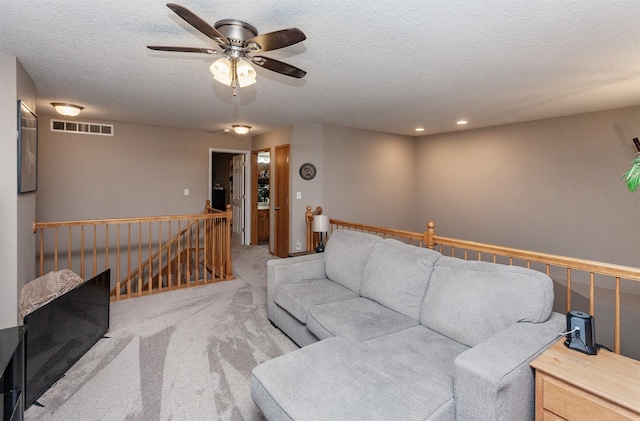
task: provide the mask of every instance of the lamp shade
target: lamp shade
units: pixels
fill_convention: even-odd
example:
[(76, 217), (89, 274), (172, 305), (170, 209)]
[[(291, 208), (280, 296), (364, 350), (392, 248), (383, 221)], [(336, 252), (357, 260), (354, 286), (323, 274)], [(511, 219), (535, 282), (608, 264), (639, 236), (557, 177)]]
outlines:
[(240, 87), (245, 87), (256, 83), (256, 74), (255, 69), (251, 66), (247, 60), (243, 59), (238, 59), (236, 69), (237, 75), (237, 79)]
[(328, 232), (329, 230), (329, 217), (325, 215), (315, 215), (313, 218), (313, 231), (316, 232)]
[(211, 63), (210, 70), (215, 80), (228, 86), (230, 86), (232, 82), (232, 67), (231, 62), (228, 57), (223, 57)]

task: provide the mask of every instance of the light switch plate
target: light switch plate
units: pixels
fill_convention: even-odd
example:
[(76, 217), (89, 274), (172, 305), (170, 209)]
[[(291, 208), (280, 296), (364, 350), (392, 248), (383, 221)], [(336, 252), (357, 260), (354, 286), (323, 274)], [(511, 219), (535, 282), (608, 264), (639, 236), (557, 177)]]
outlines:
[(297, 199), (301, 199), (301, 192), (296, 192), (296, 197)]

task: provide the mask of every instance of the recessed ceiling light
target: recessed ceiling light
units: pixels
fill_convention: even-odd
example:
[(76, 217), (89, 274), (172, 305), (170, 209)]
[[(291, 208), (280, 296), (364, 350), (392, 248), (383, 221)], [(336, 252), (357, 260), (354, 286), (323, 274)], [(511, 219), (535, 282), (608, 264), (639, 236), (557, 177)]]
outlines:
[(418, 132), (422, 132), (426, 129), (420, 127), (418, 128), (416, 128), (415, 131)]
[(459, 120), (458, 122), (457, 120), (457, 125), (464, 125), (468, 124), (468, 121), (466, 120)]

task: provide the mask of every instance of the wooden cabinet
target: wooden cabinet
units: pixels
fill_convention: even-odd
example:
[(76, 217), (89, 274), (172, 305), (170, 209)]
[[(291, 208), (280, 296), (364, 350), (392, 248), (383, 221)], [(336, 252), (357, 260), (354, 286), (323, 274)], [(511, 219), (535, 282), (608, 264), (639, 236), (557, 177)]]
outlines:
[(566, 348), (562, 339), (530, 363), (535, 370), (536, 386), (536, 405), (535, 412), (537, 421), (547, 420), (640, 420), (640, 362), (602, 349), (599, 350), (597, 355), (588, 355)]
[(262, 210), (258, 210), (258, 242), (269, 241), (270, 224), (269, 213), (269, 209)]

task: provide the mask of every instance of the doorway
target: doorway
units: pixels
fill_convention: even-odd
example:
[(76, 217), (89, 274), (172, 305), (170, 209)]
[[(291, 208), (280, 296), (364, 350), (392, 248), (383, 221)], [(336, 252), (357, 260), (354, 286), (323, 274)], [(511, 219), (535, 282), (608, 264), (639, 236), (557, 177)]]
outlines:
[(251, 206), (252, 214), (252, 235), (251, 244), (256, 245), (265, 246), (271, 253), (271, 241), (273, 236), (271, 236), (271, 207), (272, 197), (271, 192), (273, 188), (271, 173), (271, 152), (269, 148), (252, 152), (252, 180), (251, 184), (252, 194)]
[(251, 232), (250, 222), (251, 218), (251, 210), (246, 204), (250, 190), (249, 186), (250, 180), (247, 173), (247, 163), (250, 157), (250, 151), (218, 150), (210, 149), (209, 199), (214, 209), (225, 210), (227, 204), (231, 205), (233, 214), (232, 227), (232, 237), (238, 244), (249, 244)]

